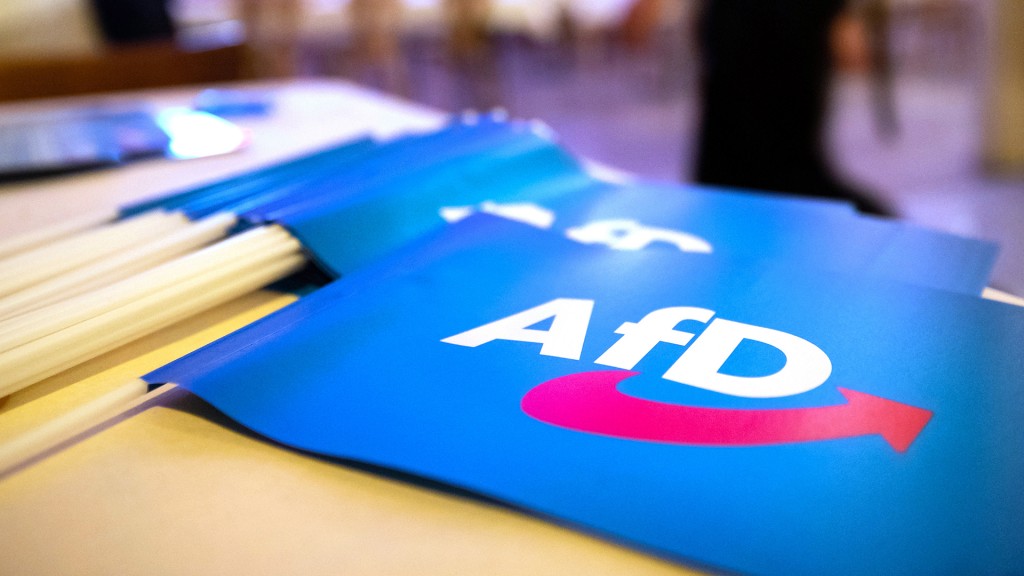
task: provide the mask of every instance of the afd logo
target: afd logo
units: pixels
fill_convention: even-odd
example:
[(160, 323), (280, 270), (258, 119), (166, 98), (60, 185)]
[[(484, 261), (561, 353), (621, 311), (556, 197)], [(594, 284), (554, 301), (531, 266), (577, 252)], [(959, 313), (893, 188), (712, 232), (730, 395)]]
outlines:
[[(682, 252), (699, 253), (713, 253), (713, 247), (708, 241), (695, 235), (675, 230), (650, 226), (628, 219), (602, 219), (567, 229), (564, 234), (569, 238), (584, 244), (597, 244), (604, 245), (616, 250), (630, 251), (641, 250), (654, 243), (662, 243), (674, 246)], [(440, 216), (449, 223), (457, 222), (477, 212), (498, 216), (543, 229), (551, 229), (556, 219), (554, 212), (546, 208), (530, 203), (498, 203), (486, 201), (476, 206), (445, 207), (440, 209)]]
[[(760, 445), (825, 440), (879, 434), (897, 451), (906, 451), (930, 419), (930, 411), (849, 389), (839, 388), (848, 403), (825, 407), (749, 410), (695, 407), (647, 400), (622, 394), (617, 389), (620, 382), (638, 374), (631, 370), (659, 344), (671, 344), (686, 348), (662, 376), (666, 380), (723, 394), (749, 398), (772, 398), (802, 394), (825, 384), (833, 369), (830, 359), (819, 347), (800, 337), (776, 330), (714, 317), (714, 311), (695, 307), (670, 307), (652, 311), (636, 322), (624, 322), (615, 332), (622, 337), (593, 362), (620, 370), (584, 372), (561, 377), (538, 385), (523, 398), (522, 410), (539, 421), (579, 431), (636, 440), (699, 445)], [(474, 348), (498, 339), (541, 344), (540, 355), (580, 360), (594, 305), (594, 300), (560, 298), (449, 337), (441, 342)], [(721, 373), (721, 368), (744, 340), (758, 341), (782, 352), (787, 362), (775, 373), (762, 376), (740, 376)], [(684, 321), (695, 321), (707, 325), (699, 336), (675, 328)], [(545, 330), (530, 328), (549, 319), (551, 325)]]

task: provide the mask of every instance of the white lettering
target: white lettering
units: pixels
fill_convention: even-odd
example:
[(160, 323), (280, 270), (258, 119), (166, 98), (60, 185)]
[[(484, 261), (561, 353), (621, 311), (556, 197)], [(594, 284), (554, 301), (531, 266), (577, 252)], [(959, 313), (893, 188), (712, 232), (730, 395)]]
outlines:
[(502, 217), (506, 219), (530, 225), (542, 229), (550, 229), (556, 217), (552, 211), (532, 203), (509, 203), (501, 204), (486, 200), (477, 207), (468, 206), (448, 207), (441, 207), (440, 212), (441, 217), (449, 223), (455, 223), (468, 217), (478, 211), (484, 213)]
[(674, 230), (642, 225), (632, 220), (620, 219), (594, 221), (579, 227), (571, 228), (566, 232), (567, 237), (585, 244), (603, 244), (617, 250), (640, 250), (655, 242), (664, 242), (674, 245), (682, 252), (709, 253), (713, 251), (710, 243), (697, 236)]
[(630, 370), (660, 342), (686, 346), (695, 334), (675, 330), (675, 326), (684, 320), (695, 320), (706, 324), (713, 316), (714, 312), (706, 309), (691, 307), (672, 307), (656, 310), (649, 313), (637, 323), (629, 322), (623, 323), (615, 332), (623, 336), (616, 343), (597, 359), (594, 363)]
[[(825, 382), (831, 373), (832, 365), (827, 355), (814, 344), (796, 336), (776, 330), (716, 318), (663, 376), (669, 380), (729, 395), (753, 398), (768, 398), (794, 395), (809, 391)], [(744, 339), (765, 343), (781, 351), (786, 356), (786, 364), (777, 372), (768, 376), (747, 377), (724, 374), (718, 372)]]
[[(809, 341), (781, 331), (718, 318), (713, 320), (714, 311), (696, 307), (669, 307), (650, 312), (638, 322), (624, 322), (614, 332), (622, 336), (596, 360), (596, 364), (631, 370), (659, 344), (670, 344), (687, 348), (662, 376), (667, 380), (719, 393), (748, 398), (772, 398), (801, 394), (822, 385), (831, 375), (832, 365), (826, 353)], [(541, 344), (540, 355), (580, 360), (594, 304), (594, 300), (560, 298), (446, 338), (442, 342), (473, 348), (497, 340), (515, 341)], [(721, 369), (745, 339), (773, 347), (785, 356), (785, 364), (774, 373), (761, 376), (739, 376), (722, 373)], [(696, 339), (694, 333), (676, 329), (679, 323), (693, 321), (708, 325)], [(549, 319), (551, 323), (547, 331), (530, 327)]]
[[(505, 340), (536, 343), (542, 344), (540, 355), (551, 356), (579, 360), (582, 350), (594, 304), (593, 300), (564, 298), (559, 298), (543, 304), (456, 335), (443, 339), (442, 342), (469, 347), (476, 347), (495, 340)], [(530, 329), (529, 327), (550, 318), (552, 321), (549, 330)]]

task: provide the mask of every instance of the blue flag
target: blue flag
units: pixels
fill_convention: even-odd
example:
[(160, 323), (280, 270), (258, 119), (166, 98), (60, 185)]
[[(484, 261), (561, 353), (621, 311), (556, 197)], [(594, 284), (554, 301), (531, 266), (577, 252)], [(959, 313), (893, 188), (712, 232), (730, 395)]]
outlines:
[(986, 286), (998, 251), (992, 243), (919, 228), (908, 224), (864, 217), (794, 198), (672, 184), (641, 182), (615, 184), (592, 177), (560, 147), (548, 141), (525, 138), (521, 148), (510, 151), (499, 148), (441, 169), (417, 174), (318, 208), (284, 216), (280, 220), (328, 270), (338, 275), (350, 272), (427, 233), (475, 212), (487, 212), (555, 230), (582, 242), (599, 243), (625, 250), (660, 249), (711, 254), (741, 263), (771, 262), (780, 267), (821, 269), (881, 278), (976, 295)]
[(868, 279), (755, 265), (735, 266), (703, 255), (661, 250), (626, 252), (578, 244), (552, 233), (479, 214), (300, 300), (288, 308), (145, 377), (150, 382), (180, 383), (246, 426), (279, 442), (313, 452), (383, 466), (462, 487), (663, 555), (723, 570), (777, 574), (954, 573), (1019, 573), (1024, 571), (1024, 450), (1024, 357), (1012, 347), (1024, 340), (1024, 310), (961, 295)]
[[(820, 210), (814, 206), (753, 193), (652, 182), (633, 182), (602, 194), (536, 195), (538, 206), (551, 209), (553, 227), (581, 241), (604, 243), (624, 249), (650, 245), (713, 254), (740, 262), (773, 260), (777, 265), (794, 265), (907, 282), (923, 286), (978, 295), (987, 284), (998, 250), (993, 243), (925, 229), (906, 223)], [(530, 200), (530, 192), (521, 195), (519, 200)]]

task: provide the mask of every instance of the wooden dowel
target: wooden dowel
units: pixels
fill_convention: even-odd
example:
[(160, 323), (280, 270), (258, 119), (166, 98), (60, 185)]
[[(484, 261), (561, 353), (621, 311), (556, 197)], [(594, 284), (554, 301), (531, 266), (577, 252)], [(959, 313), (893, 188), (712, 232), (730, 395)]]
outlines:
[(55, 241), (116, 220), (119, 213), (115, 210), (109, 210), (94, 213), (67, 220), (0, 241), (0, 259), (31, 249), (38, 248)]
[(173, 259), (224, 237), (230, 228), (236, 224), (237, 218), (232, 214), (218, 214), (194, 223), (183, 229), (150, 241), (50, 279), (29, 288), (0, 299), (0, 320), (35, 310), (48, 304), (109, 285)]
[(9, 394), (63, 370), (193, 315), (267, 285), (299, 270), (307, 263), (296, 242), (291, 254), (268, 253), (266, 257), (257, 257), (241, 265), (228, 267), (222, 271), (171, 287), (17, 348), (0, 353), (0, 372), (5, 380), (0, 385), (0, 396)]
[(184, 214), (176, 213), (152, 212), (134, 218), (67, 237), (39, 248), (21, 252), (0, 262), (0, 296), (4, 296), (26, 288), (64, 272), (78, 268), (143, 241), (169, 233), (174, 230), (186, 227), (190, 222)]
[(104, 313), (130, 302), (146, 297), (167, 287), (229, 267), (253, 255), (270, 250), (280, 253), (292, 250), (298, 243), (285, 231), (276, 225), (254, 229), (101, 289), (74, 297), (0, 322), (0, 352), (14, 348)]
[(983, 290), (982, 297), (991, 300), (1024, 307), (1024, 298), (1005, 292), (991, 288), (986, 288)]
[(115, 415), (120, 413), (133, 403), (147, 394), (148, 384), (140, 379), (134, 379), (117, 385), (87, 402), (73, 408), (38, 426), (0, 442), (0, 474), (51, 449)]

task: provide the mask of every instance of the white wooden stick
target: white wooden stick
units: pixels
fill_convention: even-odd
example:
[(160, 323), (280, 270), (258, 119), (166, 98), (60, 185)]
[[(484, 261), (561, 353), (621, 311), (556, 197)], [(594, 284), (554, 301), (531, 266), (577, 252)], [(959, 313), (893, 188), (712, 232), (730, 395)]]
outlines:
[(28, 312), (54, 302), (106, 286), (175, 258), (225, 236), (228, 230), (236, 224), (237, 218), (232, 214), (225, 213), (211, 216), (163, 237), (157, 238), (77, 269), (65, 273), (0, 299), (0, 320)]
[(1024, 298), (1005, 292), (987, 287), (983, 290), (982, 297), (990, 300), (997, 301), (1018, 306), (1024, 306)]
[(30, 430), (0, 442), (0, 474), (66, 441), (126, 409), (134, 402), (146, 395), (148, 384), (140, 379), (133, 379), (117, 386), (98, 396)]
[(306, 261), (296, 242), (291, 254), (269, 253), (266, 258), (255, 258), (240, 266), (231, 266), (216, 274), (212, 274), (168, 288), (61, 331), (0, 354), (0, 372), (5, 380), (0, 385), (0, 396), (6, 395), (103, 353), (205, 310), (255, 290), (297, 271), (305, 265)]
[(276, 225), (251, 230), (101, 289), (77, 296), (0, 322), (0, 352), (14, 348), (71, 326), (150, 295), (170, 286), (225, 269), (253, 255), (273, 250), (275, 254), (293, 250), (297, 243), (286, 231)]
[(113, 221), (118, 217), (118, 212), (114, 210), (106, 210), (59, 222), (50, 226), (35, 230), (4, 240), (0, 242), (0, 258), (4, 258), (29, 249), (37, 248), (54, 241)]
[(158, 212), (145, 213), (137, 217), (68, 237), (35, 249), (24, 251), (0, 261), (0, 296), (10, 294), (62, 273), (82, 266), (151, 238), (157, 237), (187, 226), (189, 221), (185, 214)]

